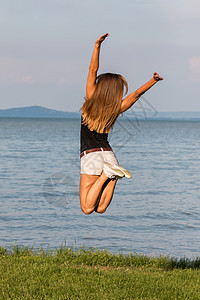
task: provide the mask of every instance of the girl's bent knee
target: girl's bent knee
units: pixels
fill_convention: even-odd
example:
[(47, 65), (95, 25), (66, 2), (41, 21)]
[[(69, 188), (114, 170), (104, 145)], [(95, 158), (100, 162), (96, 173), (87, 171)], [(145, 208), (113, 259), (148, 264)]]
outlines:
[(95, 212), (102, 214), (103, 213), (106, 211), (106, 208), (100, 208), (98, 206), (96, 210), (95, 208)]
[(89, 214), (93, 213), (94, 209), (90, 208), (81, 207), (82, 210), (84, 214), (89, 215)]

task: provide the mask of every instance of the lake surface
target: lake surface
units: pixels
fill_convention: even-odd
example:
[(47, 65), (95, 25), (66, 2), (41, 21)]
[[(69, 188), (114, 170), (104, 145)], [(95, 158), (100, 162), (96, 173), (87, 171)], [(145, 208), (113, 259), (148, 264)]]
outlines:
[(186, 256), (190, 258), (200, 256), (200, 122), (182, 121), (118, 120), (109, 138), (120, 164), (133, 173), (133, 179), (123, 179), (118, 181), (111, 204), (104, 214), (98, 214), (84, 215), (80, 208), (78, 195), (80, 175), (79, 142), (80, 120), (74, 119), (33, 119), (1, 118), (0, 124), (0, 246), (8, 246), (13, 244), (47, 248), (58, 248), (62, 243), (75, 248), (82, 246), (108, 250), (114, 253), (119, 252), (127, 253), (134, 252), (156, 256), (161, 254), (179, 257)]

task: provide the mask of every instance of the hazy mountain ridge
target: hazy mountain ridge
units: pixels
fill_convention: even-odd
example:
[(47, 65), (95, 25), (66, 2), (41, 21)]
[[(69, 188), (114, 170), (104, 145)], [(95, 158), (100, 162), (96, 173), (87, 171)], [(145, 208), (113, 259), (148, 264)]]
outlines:
[[(80, 118), (80, 112), (68, 112), (60, 111), (35, 105), (35, 106), (24, 107), (4, 109), (0, 109), (0, 117), (8, 117), (31, 118)], [(163, 112), (143, 111), (139, 111), (131, 109), (123, 114), (122, 119), (130, 118), (139, 119), (148, 120), (146, 119), (153, 120), (159, 120), (164, 119), (168, 120), (172, 119), (183, 120), (200, 120), (200, 112)]]
[(18, 108), (2, 109), (0, 111), (0, 117), (11, 117), (38, 118), (79, 118), (80, 114), (79, 112), (68, 112), (60, 111), (43, 107), (41, 106), (31, 106), (29, 107), (22, 107)]

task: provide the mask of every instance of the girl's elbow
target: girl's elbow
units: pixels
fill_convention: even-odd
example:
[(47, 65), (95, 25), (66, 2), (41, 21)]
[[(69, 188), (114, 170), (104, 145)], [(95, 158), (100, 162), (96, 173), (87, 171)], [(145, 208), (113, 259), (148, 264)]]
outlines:
[(138, 90), (137, 90), (133, 93), (136, 95), (134, 95), (137, 101), (141, 96), (143, 94)]

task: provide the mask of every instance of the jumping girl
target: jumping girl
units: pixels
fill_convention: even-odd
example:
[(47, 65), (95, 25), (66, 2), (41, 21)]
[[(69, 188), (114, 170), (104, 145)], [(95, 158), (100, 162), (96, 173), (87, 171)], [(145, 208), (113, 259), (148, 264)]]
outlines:
[(124, 177), (128, 178), (132, 177), (131, 173), (122, 167), (118, 165), (118, 161), (108, 141), (108, 134), (112, 128), (118, 116), (127, 110), (148, 90), (157, 82), (164, 79), (154, 72), (153, 77), (141, 87), (122, 100), (124, 92), (124, 86), (127, 94), (128, 88), (128, 84), (124, 77), (118, 74), (107, 73), (97, 76), (97, 72), (99, 67), (99, 57), (101, 44), (109, 35), (107, 32), (96, 41), (92, 56), (87, 80), (85, 101), (82, 107), (81, 122), (81, 145), (80, 149), (81, 165), (80, 190), (80, 203), (82, 211), (86, 214), (90, 214), (93, 212), (104, 213), (111, 202), (117, 180)]

